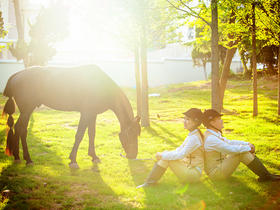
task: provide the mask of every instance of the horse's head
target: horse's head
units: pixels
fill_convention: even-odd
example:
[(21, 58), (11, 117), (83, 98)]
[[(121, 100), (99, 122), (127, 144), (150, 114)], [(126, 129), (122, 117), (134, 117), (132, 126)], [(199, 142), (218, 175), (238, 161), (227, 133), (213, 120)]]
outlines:
[(138, 117), (137, 115), (128, 126), (123, 130), (119, 133), (119, 137), (122, 145), (126, 153), (126, 157), (130, 159), (134, 159), (137, 157), (138, 151), (138, 136), (139, 136), (141, 132), (141, 128), (139, 123), (140, 119), (139, 115)]

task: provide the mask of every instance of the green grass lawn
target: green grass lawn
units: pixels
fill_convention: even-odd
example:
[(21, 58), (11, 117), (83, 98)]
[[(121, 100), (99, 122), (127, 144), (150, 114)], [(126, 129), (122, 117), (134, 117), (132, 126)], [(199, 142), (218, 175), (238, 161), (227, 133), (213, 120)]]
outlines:
[[(80, 169), (71, 171), (68, 166), (69, 161), (68, 157), (74, 143), (74, 138), (79, 118), (79, 113), (56, 111), (44, 108), (40, 108), (33, 113), (29, 124), (27, 141), (31, 157), (34, 162), (34, 166), (26, 166), (24, 161), (19, 164), (13, 164), (13, 158), (4, 155), (6, 132), (6, 119), (0, 118), (0, 188), (1, 192), (7, 189), (11, 191), (9, 199), (1, 199), (0, 207), (10, 209), (142, 209), (280, 209), (280, 183), (258, 183), (254, 174), (242, 164), (228, 181), (213, 182), (203, 175), (201, 183), (190, 185), (181, 185), (174, 174), (169, 169), (165, 174), (157, 186), (143, 189), (135, 189), (137, 185), (142, 184), (154, 164), (154, 160), (145, 160), (141, 161), (129, 160), (120, 157), (120, 153), (124, 153), (118, 138), (119, 124), (115, 115), (110, 110), (97, 117), (96, 151), (101, 160), (101, 164), (93, 164), (87, 154), (88, 146), (88, 138), (86, 134), (78, 151), (77, 159)], [(277, 92), (276, 83), (273, 79), (263, 80), (259, 80), (259, 117), (252, 118), (252, 90), (250, 81), (230, 81), (225, 95), (224, 110), (225, 135), (230, 139), (238, 139), (255, 143), (257, 156), (262, 160), (271, 172), (280, 174), (280, 132), (279, 119), (277, 115)], [(181, 144), (187, 135), (187, 131), (183, 129), (182, 113), (191, 107), (210, 108), (210, 95), (209, 82), (193, 82), (150, 89), (150, 93), (160, 93), (160, 97), (149, 97), (151, 128), (143, 128), (139, 141), (139, 149), (138, 158), (153, 158), (155, 153), (159, 151), (174, 149)], [(136, 111), (135, 89), (124, 89)], [(0, 110), (2, 111), (6, 98), (0, 95)], [(17, 111), (13, 118), (19, 117)]]

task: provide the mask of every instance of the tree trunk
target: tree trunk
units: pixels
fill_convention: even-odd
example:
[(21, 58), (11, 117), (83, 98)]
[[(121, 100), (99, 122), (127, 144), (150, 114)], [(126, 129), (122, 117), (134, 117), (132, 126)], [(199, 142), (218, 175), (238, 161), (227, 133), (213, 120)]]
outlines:
[(244, 71), (243, 70), (243, 75), (246, 75), (248, 72), (247, 64), (245, 60), (244, 54), (241, 52), (239, 52), (239, 53), (241, 60)]
[(206, 82), (208, 80), (206, 68), (206, 62), (203, 62), (203, 67), (205, 80)]
[(19, 0), (14, 0), (14, 5), (16, 20), (16, 24), (18, 35), (18, 39), (20, 40), (24, 40), (24, 29), (22, 19), (21, 13), (20, 2)]
[(230, 68), (233, 57), (237, 49), (238, 48), (234, 48), (230, 49), (227, 49), (226, 56), (223, 68), (222, 74), (220, 80), (220, 105), (221, 109), (223, 108), (223, 104), (224, 94), (226, 88), (227, 80), (228, 82), (228, 77), (230, 72)]
[(255, 30), (256, 32), (255, 17), (255, 3), (253, 3), (252, 6), (252, 24), (253, 22), (252, 29), (252, 63), (253, 81), (253, 116), (257, 116), (258, 115), (257, 90), (257, 77), (256, 60), (256, 37)]
[(219, 78), (219, 54), (218, 41), (219, 37), (218, 32), (218, 16), (217, 1), (219, 0), (211, 0), (211, 12), (212, 16), (211, 31), (211, 50), (212, 54), (211, 63), (211, 78), (212, 76), (211, 85), (211, 98), (212, 108), (220, 112), (221, 111), (220, 102)]
[(141, 66), (142, 84), (142, 100), (141, 125), (144, 127), (148, 127), (150, 126), (149, 117), (149, 111), (148, 92), (148, 84), (147, 65), (147, 56), (146, 37), (146, 33), (145, 24), (142, 25), (141, 38), (141, 50), (140, 48), (141, 54)]
[[(230, 72), (230, 68), (232, 61), (234, 55), (237, 49), (235, 46), (235, 48), (231, 48), (236, 44), (237, 44), (238, 40), (234, 41), (236, 42), (230, 41), (228, 45), (230, 48), (226, 50), (226, 54), (223, 65), (222, 74), (220, 80), (220, 106), (222, 110), (223, 108), (223, 103), (224, 95), (228, 78)], [(235, 23), (236, 17), (234, 10), (232, 10), (229, 21), (229, 24)], [(233, 39), (234, 37), (234, 35), (232, 34), (228, 34), (229, 39)]]
[[(279, 44), (278, 51), (278, 68), (277, 66), (278, 70), (278, 115), (280, 115), (280, 46)], [(280, 41), (280, 36), (279, 39)]]
[(135, 61), (135, 73), (136, 89), (137, 105), (137, 116), (141, 116), (141, 105), (142, 107), (141, 102), (141, 81), (140, 70), (139, 66), (140, 68), (139, 55), (139, 47), (137, 46), (136, 45), (134, 53)]
[[(24, 29), (22, 17), (21, 12), (20, 1), (18, 0), (14, 0), (14, 7), (16, 19), (16, 24), (18, 35), (18, 42), (20, 43), (24, 43)], [(28, 60), (27, 55), (24, 55), (23, 62), (24, 62), (24, 66), (27, 67), (28, 65)]]

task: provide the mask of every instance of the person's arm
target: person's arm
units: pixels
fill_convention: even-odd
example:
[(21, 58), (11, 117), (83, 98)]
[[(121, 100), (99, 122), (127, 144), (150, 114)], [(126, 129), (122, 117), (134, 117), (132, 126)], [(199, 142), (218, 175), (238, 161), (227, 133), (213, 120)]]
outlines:
[(201, 144), (198, 138), (199, 137), (193, 136), (188, 136), (182, 145), (179, 147), (180, 149), (176, 148), (178, 149), (171, 151), (165, 151), (161, 153), (161, 159), (166, 160), (177, 160), (182, 159), (187, 155), (191, 153), (201, 146)]
[(212, 135), (207, 138), (206, 144), (205, 146), (206, 150), (213, 150), (227, 154), (237, 154), (251, 151), (251, 147), (248, 145), (243, 145), (237, 144), (239, 145), (231, 144), (230, 144), (225, 141), (224, 141), (213, 135)]
[(223, 137), (226, 142), (232, 145), (249, 145), (251, 147), (251, 151), (249, 152), (255, 153), (255, 146), (252, 144), (248, 142), (237, 140), (228, 140), (227, 138)]
[(249, 145), (249, 142), (242, 141), (238, 140), (230, 140), (225, 137), (223, 137), (224, 141), (228, 143), (228, 144), (235, 145)]

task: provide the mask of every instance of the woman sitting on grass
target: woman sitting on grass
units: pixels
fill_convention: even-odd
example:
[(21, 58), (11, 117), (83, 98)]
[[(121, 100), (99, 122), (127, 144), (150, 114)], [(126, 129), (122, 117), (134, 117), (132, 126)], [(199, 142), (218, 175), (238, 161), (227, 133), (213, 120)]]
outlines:
[(209, 178), (215, 180), (225, 179), (229, 177), (235, 171), (241, 161), (243, 163), (253, 172), (260, 177), (259, 178), (258, 181), (262, 182), (269, 181), (280, 181), (280, 176), (271, 174), (268, 171), (262, 163), (255, 154), (255, 148), (253, 144), (247, 142), (235, 140), (229, 140), (222, 136), (223, 122), (221, 118), (222, 114), (221, 114), (213, 109), (209, 109), (204, 112), (203, 117), (203, 123), (207, 130), (204, 134), (205, 138), (205, 171)]
[(203, 114), (200, 109), (192, 108), (182, 114), (186, 115), (185, 116), (184, 121), (184, 128), (190, 131), (188, 135), (182, 145), (175, 150), (171, 151), (158, 152), (156, 155), (156, 159), (159, 160), (155, 164), (144, 184), (137, 187), (138, 188), (148, 186), (156, 183), (161, 177), (165, 172), (168, 167), (171, 169), (181, 182), (185, 183), (189, 183), (198, 182), (200, 178), (203, 167), (203, 137), (201, 132), (198, 128), (202, 122)]

